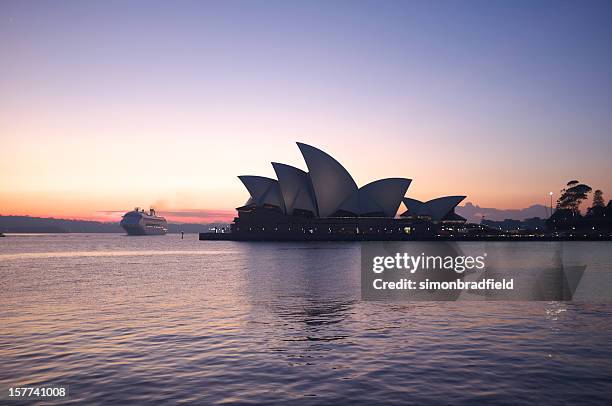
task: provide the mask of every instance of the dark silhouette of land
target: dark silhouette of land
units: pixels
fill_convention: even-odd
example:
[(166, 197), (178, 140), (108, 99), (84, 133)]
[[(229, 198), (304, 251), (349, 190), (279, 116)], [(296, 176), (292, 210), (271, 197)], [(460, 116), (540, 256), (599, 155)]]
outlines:
[(479, 223), (491, 228), (506, 232), (523, 232), (540, 233), (546, 230), (546, 219), (538, 217), (533, 217), (522, 220), (510, 219), (507, 218), (501, 221), (496, 221), (484, 219)]
[(588, 198), (593, 189), (588, 185), (581, 183), (577, 180), (570, 180), (562, 190), (554, 212), (546, 221), (547, 229), (556, 235), (584, 235), (595, 236), (612, 235), (612, 200), (605, 204), (602, 190), (598, 189), (593, 193), (593, 200), (585, 215), (582, 214), (579, 208), (582, 202)]
[(456, 213), (465, 218), (468, 222), (475, 223), (479, 223), (483, 219), (502, 222), (508, 219), (515, 220), (523, 220), (536, 217), (545, 218), (549, 216), (550, 209), (543, 205), (539, 204), (535, 204), (523, 209), (502, 209), (481, 207), (470, 202), (468, 202), (463, 206), (457, 206), (455, 209)]
[[(81, 220), (62, 219), (22, 216), (0, 216), (0, 232), (5, 233), (126, 233), (119, 225), (119, 222), (104, 222)], [(213, 227), (221, 228), (228, 225), (224, 223), (216, 223), (200, 224), (188, 223), (182, 224), (168, 223), (168, 233), (198, 233), (207, 231)]]

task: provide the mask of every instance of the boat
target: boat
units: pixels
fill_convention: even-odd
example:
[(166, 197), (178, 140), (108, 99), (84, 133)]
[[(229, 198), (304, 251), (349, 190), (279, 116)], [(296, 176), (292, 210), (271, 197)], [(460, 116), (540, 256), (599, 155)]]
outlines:
[(123, 215), (120, 225), (127, 233), (129, 235), (165, 235), (168, 231), (166, 218), (157, 215), (153, 208), (149, 209), (149, 213), (138, 207), (133, 210)]

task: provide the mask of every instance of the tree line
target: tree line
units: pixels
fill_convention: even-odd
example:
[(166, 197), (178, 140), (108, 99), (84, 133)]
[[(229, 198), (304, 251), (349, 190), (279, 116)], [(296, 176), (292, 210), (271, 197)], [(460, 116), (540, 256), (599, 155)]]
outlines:
[[(594, 191), (590, 186), (577, 180), (570, 180), (562, 190), (556, 204), (556, 209), (547, 221), (547, 225), (551, 231), (557, 232), (564, 231), (594, 234), (608, 233), (612, 232), (612, 200), (606, 206), (602, 190), (598, 189)], [(593, 193), (592, 204), (588, 208), (584, 217), (580, 211), (580, 207), (583, 202), (588, 199), (590, 193)]]
[[(592, 187), (577, 180), (570, 180), (561, 191), (560, 197), (558, 198), (556, 208), (558, 210), (568, 210), (575, 214), (580, 214), (580, 210), (579, 208), (582, 202), (588, 198), (588, 194), (592, 192)], [(592, 205), (587, 210), (587, 216), (600, 214), (601, 210), (606, 207), (602, 190), (598, 189), (594, 191)]]

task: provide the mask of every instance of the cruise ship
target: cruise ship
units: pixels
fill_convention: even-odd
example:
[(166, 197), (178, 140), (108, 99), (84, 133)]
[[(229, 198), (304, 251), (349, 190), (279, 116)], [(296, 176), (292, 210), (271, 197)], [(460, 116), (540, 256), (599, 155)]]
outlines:
[(125, 229), (128, 235), (165, 235), (168, 231), (166, 218), (156, 215), (155, 210), (151, 208), (148, 213), (137, 207), (133, 210), (123, 215), (120, 225), (123, 229)]

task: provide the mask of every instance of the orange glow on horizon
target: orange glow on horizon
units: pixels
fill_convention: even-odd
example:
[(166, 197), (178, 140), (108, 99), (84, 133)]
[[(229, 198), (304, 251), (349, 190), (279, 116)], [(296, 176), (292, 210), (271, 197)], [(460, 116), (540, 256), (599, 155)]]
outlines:
[[(160, 135), (144, 143), (134, 138), (119, 139), (114, 137), (108, 142), (93, 138), (87, 142), (57, 139), (53, 145), (38, 137), (12, 138), (2, 145), (8, 147), (0, 152), (0, 171), (11, 176), (0, 178), (0, 214), (83, 219), (101, 221), (118, 221), (121, 214), (103, 214), (108, 212), (121, 213), (138, 206), (147, 209), (152, 206), (160, 212), (200, 212), (195, 215), (167, 215), (171, 222), (230, 222), (235, 214), (234, 208), (243, 204), (249, 196), (236, 175), (251, 174), (275, 177), (270, 161), (279, 161), (307, 169), (293, 141), (279, 135), (261, 141), (245, 141), (243, 146), (231, 141), (187, 139), (179, 140), (165, 139)], [(530, 169), (490, 155), (476, 156), (470, 161), (458, 161), (456, 152), (451, 149), (437, 150), (435, 146), (426, 143), (403, 148), (400, 144), (383, 148), (370, 149), (363, 145), (346, 145), (340, 141), (320, 136), (306, 142), (331, 154), (352, 174), (359, 186), (380, 178), (400, 176), (414, 179), (406, 196), (426, 200), (445, 195), (468, 195), (462, 204), (469, 202), (484, 208), (521, 209), (536, 204), (549, 205), (549, 191), (554, 191), (554, 200), (566, 179), (575, 178), (570, 173), (556, 174), (554, 168), (542, 168), (538, 177)], [(578, 178), (596, 188), (612, 190), (612, 183), (594, 163), (587, 163), (588, 169), (597, 175), (596, 179)], [(120, 151), (139, 150), (138, 155), (126, 160)], [(418, 154), (410, 154), (415, 149), (425, 152)], [(151, 158), (161, 164), (150, 165)], [(6, 154), (9, 149), (17, 159)], [(44, 147), (35, 147), (39, 141)], [(371, 152), (380, 149), (380, 154)]]

